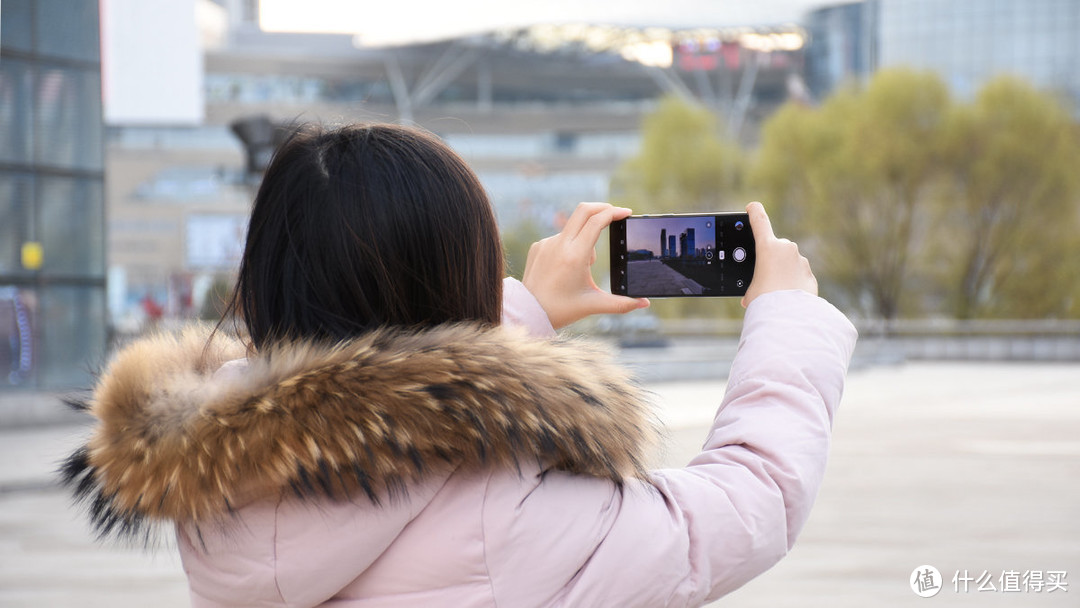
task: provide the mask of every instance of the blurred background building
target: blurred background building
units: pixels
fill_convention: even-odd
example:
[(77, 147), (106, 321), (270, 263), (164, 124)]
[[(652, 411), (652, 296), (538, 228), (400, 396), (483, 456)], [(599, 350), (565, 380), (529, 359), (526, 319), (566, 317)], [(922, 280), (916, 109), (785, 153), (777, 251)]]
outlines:
[(107, 330), (105, 287), (106, 261), (103, 176), (104, 171), (98, 0), (4, 0), (0, 17), (0, 389), (85, 385), (88, 370), (104, 353)]
[(1080, 106), (1080, 37), (1080, 3), (1073, 0), (869, 0), (825, 5), (810, 11), (803, 20), (810, 39), (807, 52), (807, 85), (818, 100), (846, 80), (865, 81), (876, 69), (898, 66), (932, 70), (942, 77), (956, 96), (970, 99), (982, 84), (1003, 73), (1021, 76), (1039, 88), (1055, 92), (1076, 114)]
[(848, 81), (864, 82), (873, 72), (877, 63), (877, 1), (829, 5), (810, 11), (804, 20), (810, 41), (806, 54), (806, 82), (813, 97), (820, 100), (825, 97), (836, 87)]
[(1080, 103), (1080, 3), (1073, 0), (999, 0), (974, 2), (963, 0), (877, 0), (879, 67), (902, 65), (935, 71), (943, 77), (953, 93), (963, 98), (971, 98), (981, 85), (997, 75), (1007, 73), (1023, 77), (1039, 88), (1055, 91), (1075, 110)]

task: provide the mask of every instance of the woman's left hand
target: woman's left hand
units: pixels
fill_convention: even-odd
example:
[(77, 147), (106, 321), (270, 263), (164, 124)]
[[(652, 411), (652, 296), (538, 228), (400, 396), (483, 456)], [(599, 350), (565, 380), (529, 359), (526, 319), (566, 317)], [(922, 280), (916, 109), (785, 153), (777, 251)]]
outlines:
[(648, 299), (614, 295), (600, 290), (592, 279), (591, 266), (596, 260), (595, 246), (603, 229), (612, 222), (629, 216), (632, 210), (603, 203), (580, 203), (560, 233), (534, 243), (529, 250), (522, 282), (542, 306), (554, 328), (558, 329), (592, 314), (624, 313), (649, 306)]

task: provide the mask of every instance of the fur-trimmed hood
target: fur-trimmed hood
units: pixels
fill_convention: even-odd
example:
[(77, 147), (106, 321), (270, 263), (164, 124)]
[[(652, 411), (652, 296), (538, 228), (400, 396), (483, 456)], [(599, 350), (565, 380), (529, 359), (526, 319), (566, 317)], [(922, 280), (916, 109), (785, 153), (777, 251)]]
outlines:
[(106, 370), (85, 406), (99, 422), (90, 440), (67, 459), (61, 472), (66, 485), (89, 506), (90, 515), (100, 534), (138, 534), (145, 524), (167, 520), (199, 524), (221, 519), (246, 500), (284, 492), (340, 498), (362, 495), (378, 502), (432, 472), (457, 467), (514, 466), (523, 459), (535, 459), (545, 466), (620, 482), (629, 476), (645, 477), (643, 458), (655, 429), (642, 393), (604, 353), (580, 341), (540, 341), (509, 330), (451, 326), (423, 331), (382, 331), (332, 347), (293, 342), (248, 359), (242, 374), (214, 374), (225, 362), (246, 356), (243, 344), (202, 327), (143, 339), (123, 349)]

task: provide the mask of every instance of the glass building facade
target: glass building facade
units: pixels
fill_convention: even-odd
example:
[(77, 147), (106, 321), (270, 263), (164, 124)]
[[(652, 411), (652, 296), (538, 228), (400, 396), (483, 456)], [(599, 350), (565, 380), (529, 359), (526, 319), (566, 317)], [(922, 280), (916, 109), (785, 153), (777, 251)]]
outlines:
[(877, 2), (871, 1), (822, 7), (808, 13), (805, 19), (805, 25), (810, 41), (806, 50), (806, 82), (814, 98), (819, 100), (825, 97), (836, 87), (847, 81), (864, 81), (873, 71), (876, 64), (876, 19)]
[(863, 80), (878, 69), (901, 66), (936, 71), (960, 99), (971, 99), (988, 80), (1003, 73), (1020, 77), (1040, 88), (1054, 93), (1080, 117), (1080, 7), (1080, 0), (866, 0), (822, 7), (808, 13), (805, 24), (811, 40), (806, 52), (807, 84), (817, 99), (822, 99), (844, 80)]
[(98, 0), (4, 0), (0, 5), (0, 389), (60, 389), (87, 386), (90, 371), (102, 361), (106, 343), (103, 133)]
[(1075, 110), (1080, 107), (1080, 14), (1080, 1), (1071, 0), (878, 0), (880, 25), (879, 67), (900, 65), (931, 69), (942, 76), (955, 94), (963, 98), (971, 98), (985, 82), (996, 75), (1004, 73), (1023, 77), (1039, 88), (1056, 92)]

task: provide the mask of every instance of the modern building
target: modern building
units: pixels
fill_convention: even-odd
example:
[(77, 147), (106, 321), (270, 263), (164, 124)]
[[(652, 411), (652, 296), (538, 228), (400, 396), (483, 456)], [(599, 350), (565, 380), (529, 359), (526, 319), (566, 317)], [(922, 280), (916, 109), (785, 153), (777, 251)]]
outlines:
[(215, 43), (224, 9), (208, 0), (110, 0), (102, 5), (105, 55), (103, 62), (106, 130), (105, 151), (109, 177), (106, 183), (108, 295), (111, 323), (121, 334), (137, 331), (149, 321), (197, 316), (216, 276), (233, 272), (238, 264), (252, 194), (244, 176), (244, 150), (226, 125), (206, 125), (204, 47)]
[(862, 82), (876, 69), (877, 23), (876, 13), (878, 6), (876, 1), (865, 1), (827, 6), (809, 12), (803, 20), (809, 40), (806, 50), (806, 83), (814, 100), (822, 99), (837, 86), (846, 82)]
[(883, 67), (902, 65), (933, 70), (941, 75), (954, 93), (962, 98), (971, 98), (985, 82), (997, 75), (1006, 73), (1023, 77), (1039, 88), (1056, 92), (1075, 109), (1080, 109), (1080, 6), (1076, 0), (999, 0), (974, 2), (967, 0), (877, 0), (879, 21), (878, 66)]
[(104, 163), (100, 65), (99, 11), (98, 0), (4, 0), (0, 5), (0, 389), (52, 389), (88, 386), (89, 372), (102, 362), (107, 338), (105, 279)]
[(957, 97), (970, 100), (987, 81), (1000, 74), (1020, 76), (1039, 88), (1055, 93), (1080, 116), (1080, 27), (1080, 2), (1073, 0), (866, 0), (821, 7), (808, 13), (805, 23), (809, 39), (806, 54), (807, 85), (818, 101), (844, 81), (863, 81), (879, 68), (901, 66), (937, 72)]

